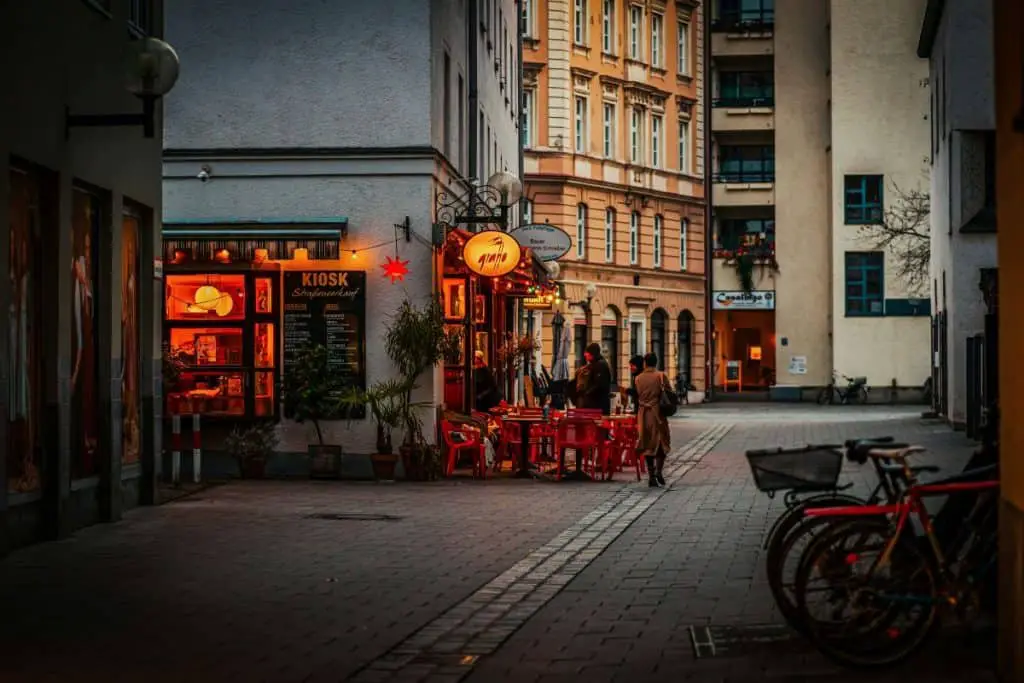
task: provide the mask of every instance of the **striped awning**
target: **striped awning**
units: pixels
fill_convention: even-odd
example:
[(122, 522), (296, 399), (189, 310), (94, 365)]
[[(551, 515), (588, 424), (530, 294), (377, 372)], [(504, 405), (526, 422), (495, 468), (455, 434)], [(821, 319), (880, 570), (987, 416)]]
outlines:
[(330, 219), (303, 219), (266, 221), (262, 220), (239, 221), (165, 221), (162, 232), (164, 260), (175, 262), (176, 252), (185, 252), (192, 261), (213, 261), (218, 251), (227, 250), (233, 260), (252, 260), (257, 249), (266, 249), (268, 259), (292, 259), (296, 248), (306, 249), (310, 258), (321, 259), (339, 259), (341, 240), (347, 232), (347, 218)]

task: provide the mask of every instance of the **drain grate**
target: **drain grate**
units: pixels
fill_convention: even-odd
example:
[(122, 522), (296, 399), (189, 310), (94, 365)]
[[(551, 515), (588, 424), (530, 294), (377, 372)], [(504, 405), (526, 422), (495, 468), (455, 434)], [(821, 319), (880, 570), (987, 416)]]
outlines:
[(784, 625), (769, 624), (768, 625), (732, 626), (689, 626), (689, 632), (695, 658), (705, 658), (734, 656), (763, 646), (789, 642), (793, 640), (793, 633)]
[(393, 522), (402, 520), (404, 517), (386, 514), (364, 513), (314, 513), (303, 517), (307, 519), (312, 519), (332, 521), (386, 521)]

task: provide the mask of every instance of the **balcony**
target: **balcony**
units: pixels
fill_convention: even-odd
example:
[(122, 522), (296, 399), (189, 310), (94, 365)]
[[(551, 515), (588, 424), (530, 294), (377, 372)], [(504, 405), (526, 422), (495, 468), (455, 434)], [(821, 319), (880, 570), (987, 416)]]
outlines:
[(772, 55), (774, 50), (773, 41), (774, 11), (770, 7), (750, 10), (719, 11), (719, 15), (712, 21), (711, 49), (713, 57), (735, 57)]
[(770, 131), (774, 130), (774, 99), (770, 96), (760, 96), (756, 97), (725, 97), (714, 99), (712, 103), (712, 132)]
[(721, 171), (713, 176), (713, 185), (712, 202), (715, 207), (774, 206), (774, 190), (775, 174), (773, 170), (729, 171)]

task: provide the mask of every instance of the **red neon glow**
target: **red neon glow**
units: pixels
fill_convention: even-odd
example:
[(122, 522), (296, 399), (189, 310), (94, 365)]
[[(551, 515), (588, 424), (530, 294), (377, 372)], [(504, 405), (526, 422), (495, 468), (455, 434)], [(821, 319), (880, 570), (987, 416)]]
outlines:
[(404, 281), (404, 277), (410, 272), (407, 266), (410, 261), (388, 256), (386, 259), (386, 263), (381, 266), (384, 271), (384, 277), (390, 277), (392, 285), (398, 281)]

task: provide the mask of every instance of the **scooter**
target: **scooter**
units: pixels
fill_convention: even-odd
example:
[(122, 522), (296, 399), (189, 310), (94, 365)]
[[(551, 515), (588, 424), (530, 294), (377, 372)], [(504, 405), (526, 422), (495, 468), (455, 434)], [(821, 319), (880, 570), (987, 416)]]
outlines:
[[(831, 382), (819, 392), (817, 399), (818, 405), (834, 404), (837, 397), (840, 405), (867, 403), (869, 388), (866, 377), (850, 377), (833, 370)], [(836, 385), (839, 377), (846, 381), (846, 387), (842, 388)]]

